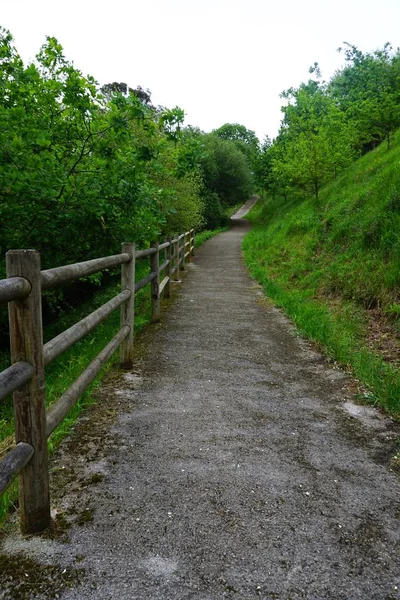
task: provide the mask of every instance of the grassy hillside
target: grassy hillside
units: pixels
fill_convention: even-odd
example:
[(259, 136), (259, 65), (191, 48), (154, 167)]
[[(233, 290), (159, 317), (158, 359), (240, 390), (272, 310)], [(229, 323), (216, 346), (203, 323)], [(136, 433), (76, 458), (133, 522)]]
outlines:
[(363, 396), (367, 401), (378, 402), (394, 415), (400, 416), (400, 132), (398, 132), (389, 151), (385, 143), (360, 159), (340, 176), (322, 189), (318, 201), (310, 198), (268, 199), (261, 201), (253, 210), (250, 216), (255, 226), (244, 240), (244, 253), (252, 274), (264, 287), (267, 294), (288, 313), (300, 330), (322, 345), (331, 356), (351, 370), (364, 386)]

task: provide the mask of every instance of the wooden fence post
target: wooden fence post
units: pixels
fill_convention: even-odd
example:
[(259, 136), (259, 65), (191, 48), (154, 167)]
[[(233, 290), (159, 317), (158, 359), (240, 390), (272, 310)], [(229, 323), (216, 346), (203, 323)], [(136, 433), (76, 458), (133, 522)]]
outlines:
[(182, 250), (182, 259), (181, 268), (183, 272), (185, 269), (185, 252), (186, 248), (185, 247), (186, 235), (187, 234), (183, 233), (183, 237), (182, 239), (183, 243)]
[(191, 241), (190, 250), (192, 258), (195, 254), (195, 230), (193, 229), (191, 229), (190, 233)]
[(172, 267), (171, 262), (171, 258), (173, 253), (171, 250), (172, 246), (171, 243), (171, 239), (167, 239), (170, 245), (166, 248), (165, 253), (166, 260), (170, 261), (169, 262), (166, 268), (166, 269), (165, 273), (168, 278), (168, 282), (166, 284), (164, 288), (164, 298), (168, 299), (169, 297), (170, 299), (170, 286)]
[(159, 286), (160, 282), (159, 261), (159, 244), (160, 243), (156, 242), (150, 246), (156, 249), (156, 252), (150, 256), (150, 262), (151, 272), (155, 272), (155, 278), (151, 282), (151, 292), (152, 314), (152, 322), (160, 322), (160, 303)]
[(174, 279), (175, 283), (180, 281), (180, 267), (179, 248), (179, 234), (174, 245), (175, 268)]
[(30, 363), (33, 368), (33, 374), (29, 382), (14, 393), (15, 435), (16, 443), (23, 442), (30, 444), (34, 449), (34, 456), (19, 474), (19, 503), (21, 531), (26, 534), (38, 533), (48, 527), (51, 521), (50, 508), (47, 437), (46, 432), (45, 388), (43, 346), (40, 254), (34, 250), (12, 250), (6, 253), (7, 277), (23, 277), (31, 283), (31, 293), (22, 299), (9, 302), (9, 313), (11, 357), (12, 363), (22, 361)]
[(187, 237), (186, 244), (188, 244), (187, 246), (187, 251), (185, 246), (185, 253), (188, 252), (187, 261), (189, 264), (191, 261), (191, 231), (190, 231), (188, 232), (187, 233)]
[(120, 349), (120, 367), (126, 369), (131, 369), (133, 365), (134, 326), (135, 283), (135, 243), (122, 243), (122, 253), (129, 253), (133, 258), (127, 263), (122, 263), (121, 268), (121, 292), (128, 289), (131, 293), (130, 299), (121, 306), (121, 328), (127, 324), (130, 328), (130, 333), (121, 344)]

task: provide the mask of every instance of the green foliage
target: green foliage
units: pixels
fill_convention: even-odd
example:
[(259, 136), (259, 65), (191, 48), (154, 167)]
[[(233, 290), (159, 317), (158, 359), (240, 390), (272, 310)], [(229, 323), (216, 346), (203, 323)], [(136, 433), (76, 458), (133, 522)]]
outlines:
[[(24, 65), (7, 30), (0, 28), (0, 278), (4, 277), (4, 254), (8, 249), (33, 247), (41, 252), (42, 269), (118, 252), (122, 241), (131, 240), (143, 247), (150, 241), (192, 228), (201, 229), (209, 222), (217, 228), (225, 218), (224, 209), (247, 197), (251, 179), (246, 159), (233, 143), (215, 138), (215, 144), (208, 143), (208, 136), (193, 128), (183, 128), (184, 111), (179, 108), (169, 109), (152, 106), (149, 90), (133, 89), (123, 83), (106, 84), (100, 91), (93, 77), (84, 77), (64, 55), (62, 47), (55, 38), (49, 36), (32, 64)], [(75, 345), (46, 369), (47, 400), (49, 404), (56, 400), (114, 334), (119, 323), (119, 314), (114, 313), (93, 332)], [(44, 293), (45, 320), (50, 322), (49, 313), (58, 320), (45, 326), (45, 338), (50, 339), (116, 294), (115, 285), (105, 287), (103, 277), (97, 274), (88, 279), (97, 292), (84, 302), (82, 296), (87, 292), (88, 280), (75, 289), (81, 304), (67, 312), (68, 293), (61, 290)], [(12, 403), (10, 397), (0, 403), (0, 441), (13, 433)], [(79, 412), (92, 399), (89, 389), (50, 440), (51, 449), (69, 428)], [(149, 319), (148, 289), (140, 290), (135, 302), (136, 328), (141, 328)], [(0, 499), (0, 519), (15, 498), (15, 485)], [(6, 338), (6, 310), (0, 312), (1, 341)], [(9, 365), (8, 351), (0, 352), (0, 371)], [(196, 244), (216, 233), (205, 231)], [(213, 159), (217, 165), (216, 172), (211, 176)]]
[(400, 414), (400, 371), (396, 362), (388, 362), (371, 343), (368, 326), (376, 313), (384, 314), (391, 320), (393, 331), (399, 330), (400, 262), (400, 132), (394, 135), (389, 152), (385, 142), (356, 162), (333, 181), (321, 188), (318, 201), (291, 194), (284, 203), (280, 197), (270, 197), (253, 210), (251, 217), (256, 224), (244, 243), (245, 256), (253, 274), (264, 286), (268, 294), (288, 312), (298, 327), (313, 339), (323, 344), (335, 359), (350, 367), (358, 378), (372, 390), (375, 399), (394, 414)]
[[(197, 183), (203, 209), (203, 226), (210, 229), (217, 228), (224, 224), (226, 207), (234, 206), (247, 200), (254, 191), (254, 178), (249, 161), (248, 155), (238, 145), (238, 140), (224, 139), (215, 132), (211, 134), (205, 134), (193, 127), (188, 127), (181, 130), (180, 144), (177, 150), (177, 164), (175, 173), (182, 178), (190, 175)], [(229, 126), (240, 130), (247, 131), (242, 125)], [(227, 125), (221, 128), (224, 132)], [(239, 145), (245, 143), (241, 141)]]
[[(219, 227), (225, 220), (225, 208), (246, 200), (252, 191), (252, 176), (245, 153), (238, 149), (237, 142), (255, 148), (254, 134), (242, 126), (234, 125), (242, 138), (234, 141), (204, 134), (194, 127), (183, 128), (184, 112), (179, 108), (153, 107), (149, 90), (132, 89), (125, 83), (114, 82), (99, 88), (93, 77), (85, 77), (64, 55), (62, 47), (54, 37), (47, 37), (34, 62), (24, 65), (7, 30), (0, 28), (0, 278), (5, 276), (4, 254), (8, 249), (32, 247), (41, 253), (42, 269), (118, 252), (122, 241), (131, 240), (144, 247), (149, 241), (192, 228)], [(58, 311), (63, 301), (62, 291), (46, 295), (47, 306)], [(0, 318), (0, 333), (4, 334), (6, 327), (5, 319)], [(102, 283), (98, 275), (95, 284)]]
[(272, 162), (272, 155), (270, 151), (272, 145), (272, 141), (267, 135), (261, 145), (255, 161), (254, 168), (255, 181), (258, 187), (262, 190), (267, 186), (267, 182), (271, 180)]
[[(177, 162), (176, 149), (180, 143), (180, 130), (184, 115), (181, 109), (155, 109), (135, 90), (112, 84), (104, 95), (99, 92), (94, 78), (86, 77), (65, 58), (60, 44), (49, 36), (33, 63), (25, 67), (14, 46), (9, 32), (0, 29), (0, 254), (14, 247), (33, 247), (40, 250), (44, 267), (85, 259), (118, 251), (121, 241), (132, 239), (141, 245), (171, 229), (167, 219), (174, 213), (173, 228), (180, 229), (201, 224), (203, 206), (196, 177), (187, 177), (183, 185), (176, 173)], [(159, 177), (167, 179), (173, 192), (161, 190), (158, 184)], [(188, 195), (188, 211), (183, 210), (183, 194)]]
[(331, 97), (327, 95), (325, 86), (310, 80), (307, 84), (303, 84), (297, 89), (289, 89), (281, 95), (289, 102), (283, 109), (284, 117), (280, 135), (270, 151), (271, 170), (270, 172), (275, 188), (281, 188), (284, 194), (293, 186), (313, 194), (317, 199), (322, 184), (330, 178), (336, 177), (337, 172), (350, 163), (354, 157), (352, 146), (352, 127), (346, 123), (344, 115)]
[(347, 118), (355, 122), (358, 136), (358, 145), (367, 149), (377, 142), (386, 139), (389, 147), (392, 133), (400, 126), (400, 55), (398, 50), (394, 55), (389, 43), (385, 44), (384, 49), (364, 54), (355, 46), (347, 43), (338, 51), (344, 51), (346, 67), (331, 80), (329, 91), (336, 102), (339, 102), (342, 109), (347, 114)]
[(212, 230), (217, 229), (223, 224), (225, 215), (224, 207), (223, 207), (220, 199), (217, 193), (209, 191), (206, 187), (203, 193), (204, 209), (204, 215), (206, 223), (206, 227)]
[(364, 54), (354, 46), (345, 43), (345, 67), (336, 73), (328, 83), (320, 81), (321, 75), (317, 62), (309, 69), (314, 78), (296, 88), (290, 88), (281, 94), (286, 103), (282, 108), (283, 118), (279, 135), (273, 143), (263, 148), (256, 172), (261, 187), (287, 199), (287, 195), (300, 192), (306, 197), (312, 193), (317, 200), (322, 185), (333, 179), (362, 153), (375, 147), (381, 140), (386, 139), (388, 149), (394, 132), (400, 125), (400, 53), (393, 53), (389, 44), (371, 54)]
[(260, 149), (260, 143), (254, 131), (248, 130), (245, 126), (238, 124), (225, 124), (212, 132), (220, 138), (220, 139), (234, 142), (237, 148), (243, 153), (247, 160), (250, 168), (253, 172), (256, 170), (256, 165)]
[(220, 201), (223, 206), (229, 206), (234, 205), (249, 198), (253, 192), (254, 188), (254, 180), (245, 155), (239, 150), (234, 142), (220, 139), (216, 134), (205, 134), (203, 138), (205, 149), (205, 153), (201, 161), (201, 167), (206, 188), (218, 195)]

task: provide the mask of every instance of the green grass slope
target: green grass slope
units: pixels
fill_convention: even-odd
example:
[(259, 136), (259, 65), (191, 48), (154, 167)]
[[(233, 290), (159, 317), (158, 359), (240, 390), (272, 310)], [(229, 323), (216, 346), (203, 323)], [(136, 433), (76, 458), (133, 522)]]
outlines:
[(321, 345), (329, 355), (350, 369), (363, 386), (365, 400), (378, 402), (392, 414), (400, 417), (400, 131), (395, 137), (389, 151), (385, 144), (361, 158), (339, 177), (324, 187), (319, 198), (267, 199), (259, 202), (250, 215), (254, 227), (244, 240), (245, 258), (252, 274), (263, 286), (268, 296), (286, 311), (300, 330)]

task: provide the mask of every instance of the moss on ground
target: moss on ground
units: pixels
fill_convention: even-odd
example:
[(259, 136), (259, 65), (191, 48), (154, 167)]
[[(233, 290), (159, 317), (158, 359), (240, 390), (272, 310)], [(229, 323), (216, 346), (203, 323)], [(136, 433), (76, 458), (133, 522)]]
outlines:
[(2, 591), (4, 600), (28, 600), (39, 599), (44, 600), (57, 598), (66, 590), (79, 584), (84, 574), (84, 570), (71, 567), (65, 567), (43, 564), (20, 553), (16, 555), (0, 555), (0, 567)]

